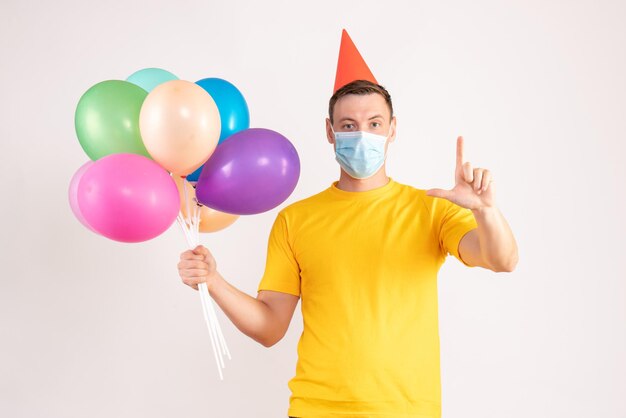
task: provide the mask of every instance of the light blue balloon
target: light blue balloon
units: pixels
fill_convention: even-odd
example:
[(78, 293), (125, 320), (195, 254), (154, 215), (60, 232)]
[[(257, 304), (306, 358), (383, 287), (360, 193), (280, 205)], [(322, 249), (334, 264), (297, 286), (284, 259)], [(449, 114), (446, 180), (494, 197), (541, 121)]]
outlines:
[(174, 80), (178, 80), (178, 77), (171, 73), (165, 70), (157, 68), (147, 68), (138, 71), (129, 76), (126, 81), (134, 84), (149, 92), (150, 92), (157, 86), (168, 81)]

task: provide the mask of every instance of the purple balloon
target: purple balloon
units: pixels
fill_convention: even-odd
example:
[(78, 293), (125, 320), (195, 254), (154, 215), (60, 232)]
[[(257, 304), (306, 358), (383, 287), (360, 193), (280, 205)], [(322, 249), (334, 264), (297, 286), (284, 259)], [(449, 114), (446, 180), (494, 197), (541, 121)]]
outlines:
[(90, 226), (103, 236), (120, 242), (138, 242), (152, 239), (167, 230), (176, 219), (180, 206), (179, 192), (173, 179), (168, 172), (152, 160), (139, 154), (119, 153), (108, 155), (99, 159), (87, 168), (78, 185), (77, 198), (81, 213)]
[(241, 215), (256, 214), (270, 210), (285, 201), (293, 191), (298, 181), (300, 172), (300, 162), (296, 149), (289, 140), (279, 133), (268, 129), (258, 128), (250, 128), (231, 135), (228, 140), (219, 144), (204, 166), (196, 186), (196, 196), (199, 202), (218, 211)]
[(88, 223), (81, 212), (78, 203), (78, 186), (83, 175), (87, 170), (93, 163), (93, 161), (89, 160), (79, 168), (73, 176), (70, 182), (68, 193), (69, 203), (72, 211), (77, 219), (86, 227), (95, 233), (98, 234)]

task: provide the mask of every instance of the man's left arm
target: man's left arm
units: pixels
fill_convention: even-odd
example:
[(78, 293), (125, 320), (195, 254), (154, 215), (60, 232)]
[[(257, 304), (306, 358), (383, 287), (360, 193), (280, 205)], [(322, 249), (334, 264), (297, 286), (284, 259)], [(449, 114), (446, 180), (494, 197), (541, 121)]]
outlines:
[(460, 206), (471, 210), (477, 223), (477, 228), (466, 233), (460, 241), (458, 249), (460, 258), (468, 265), (483, 267), (498, 272), (508, 272), (513, 271), (518, 261), (518, 248), (512, 232), (507, 222), (495, 204), (495, 194), (491, 172), (482, 168), (473, 168), (469, 162), (464, 162), (463, 151), (463, 139), (460, 135), (457, 139), (456, 165), (455, 172), (455, 186), (452, 190), (436, 189), (427, 190), (427, 195), (446, 199)]
[(472, 210), (478, 226), (464, 235), (459, 244), (459, 255), (466, 263), (472, 266), (478, 266), (489, 269), (495, 272), (510, 272), (514, 270), (519, 258), (517, 245), (512, 232), (505, 218), (497, 207), (484, 208)]

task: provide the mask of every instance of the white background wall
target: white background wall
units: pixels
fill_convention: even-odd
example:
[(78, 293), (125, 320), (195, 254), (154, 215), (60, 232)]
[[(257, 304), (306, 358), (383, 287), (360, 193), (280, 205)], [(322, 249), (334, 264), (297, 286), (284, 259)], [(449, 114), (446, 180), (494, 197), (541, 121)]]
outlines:
[(302, 174), (296, 190), (283, 205), (265, 214), (242, 218), (228, 229), (201, 239), (215, 254), (224, 277), (241, 289), (254, 295), (264, 267), (269, 228), (279, 208), (328, 187), (340, 172), (324, 136), (323, 123), (334, 80), (341, 28), (346, 27), (379, 81), (391, 91), (398, 117), (399, 135), (389, 152), (388, 173), (396, 180), (421, 188), (452, 187), (456, 136), (464, 135), (468, 161), (493, 170), (498, 203), (517, 236), (521, 257), (517, 270), (507, 275), (466, 268), (451, 256), (439, 274), (444, 418), (592, 417), (617, 418), (626, 417), (626, 273), (624, 255), (626, 76), (626, 6), (620, 1), (407, 1), (394, 3), (366, 1), (300, 3), (291, 1), (61, 1), (3, 0), (0, 4), (0, 171), (2, 179), (0, 313), (0, 415), (8, 417), (286, 417), (289, 393), (287, 385), (295, 370), (297, 340), (302, 329), (299, 307), (286, 338), (268, 350), (241, 334), (220, 311), (220, 319), (233, 356), (220, 383), (196, 293), (180, 282), (175, 265), (186, 244), (176, 224), (155, 240), (139, 244), (119, 244), (91, 233), (72, 216), (66, 195), (71, 176), (88, 159), (76, 139), (72, 118), (80, 96), (92, 85), (107, 79), (123, 79), (140, 68), (160, 66), (187, 80), (221, 76), (238, 86), (249, 102), (252, 126), (275, 129), (290, 138), (301, 156)]

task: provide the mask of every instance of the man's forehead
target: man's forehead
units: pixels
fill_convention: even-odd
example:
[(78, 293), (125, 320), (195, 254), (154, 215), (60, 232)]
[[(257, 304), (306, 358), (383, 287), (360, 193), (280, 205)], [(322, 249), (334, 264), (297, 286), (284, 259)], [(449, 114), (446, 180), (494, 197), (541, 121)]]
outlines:
[(377, 117), (386, 119), (389, 115), (389, 109), (384, 98), (380, 95), (376, 93), (364, 95), (347, 95), (340, 98), (335, 105), (334, 113), (335, 119), (341, 121), (345, 119), (355, 120), (356, 119), (373, 119)]

